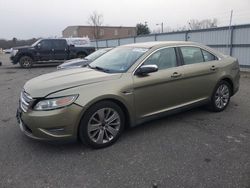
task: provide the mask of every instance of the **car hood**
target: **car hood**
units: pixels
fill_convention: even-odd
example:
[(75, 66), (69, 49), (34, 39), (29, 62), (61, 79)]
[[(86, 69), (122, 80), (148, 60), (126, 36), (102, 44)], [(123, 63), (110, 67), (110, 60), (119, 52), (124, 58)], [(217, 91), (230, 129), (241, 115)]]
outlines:
[(19, 46), (17, 47), (13, 47), (13, 50), (18, 50), (22, 49), (33, 48), (32, 46)]
[(63, 90), (71, 88), (94, 83), (117, 79), (121, 77), (121, 73), (113, 74), (111, 74), (95, 70), (88, 68), (80, 68), (78, 69), (68, 69), (60, 71), (58, 71), (36, 77), (26, 82), (24, 86), (24, 90), (28, 93), (34, 98), (44, 97), (52, 93)]

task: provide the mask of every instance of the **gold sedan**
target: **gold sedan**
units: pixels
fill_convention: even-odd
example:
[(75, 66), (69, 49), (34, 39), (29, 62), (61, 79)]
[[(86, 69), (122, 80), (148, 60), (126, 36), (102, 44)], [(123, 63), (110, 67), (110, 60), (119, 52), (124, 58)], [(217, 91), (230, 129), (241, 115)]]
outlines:
[(146, 43), (139, 43), (121, 46), (113, 49), (91, 63), (86, 67), (59, 71), (43, 75), (30, 80), (25, 84), (20, 99), (20, 103), (17, 112), (19, 124), (24, 133), (33, 138), (45, 140), (72, 139), (80, 138), (81, 141), (94, 148), (101, 148), (113, 144), (120, 136), (125, 126), (133, 127), (147, 121), (200, 105), (209, 105), (211, 110), (217, 112), (222, 111), (228, 106), (230, 99), (239, 89), (239, 65), (237, 59), (222, 54), (208, 47), (193, 42), (150, 42)]

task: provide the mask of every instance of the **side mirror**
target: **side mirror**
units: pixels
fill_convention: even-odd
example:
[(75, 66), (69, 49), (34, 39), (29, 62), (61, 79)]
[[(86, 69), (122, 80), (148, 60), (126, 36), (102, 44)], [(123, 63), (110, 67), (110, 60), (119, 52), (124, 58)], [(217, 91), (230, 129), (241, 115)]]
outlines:
[(158, 70), (158, 66), (154, 64), (150, 64), (152, 65), (143, 65), (139, 68), (137, 69), (136, 74), (137, 75), (145, 76), (146, 75), (153, 72), (157, 72)]
[(41, 47), (41, 43), (38, 43), (37, 46), (38, 49), (42, 48)]

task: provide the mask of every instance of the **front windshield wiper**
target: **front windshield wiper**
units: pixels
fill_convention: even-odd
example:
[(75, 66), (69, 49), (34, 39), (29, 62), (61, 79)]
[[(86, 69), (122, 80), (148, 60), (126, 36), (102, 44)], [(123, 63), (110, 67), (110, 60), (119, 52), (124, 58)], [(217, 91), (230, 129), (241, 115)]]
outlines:
[(92, 69), (94, 68), (88, 63), (87, 62), (86, 66)]
[(111, 70), (107, 69), (97, 66), (93, 67), (89, 64), (87, 64), (88, 67), (92, 69), (99, 70), (97, 71), (107, 72), (105, 73), (111, 72), (109, 71)]
[(96, 67), (92, 67), (95, 69), (103, 72), (110, 72), (110, 70), (108, 69), (103, 68), (98, 66), (94, 66)]

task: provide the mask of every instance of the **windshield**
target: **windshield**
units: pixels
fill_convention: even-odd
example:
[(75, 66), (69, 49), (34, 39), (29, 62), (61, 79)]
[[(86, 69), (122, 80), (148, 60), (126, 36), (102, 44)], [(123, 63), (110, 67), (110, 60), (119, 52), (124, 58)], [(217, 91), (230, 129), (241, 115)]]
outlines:
[(106, 72), (116, 73), (117, 72), (125, 72), (134, 64), (136, 60), (142, 56), (147, 50), (149, 49), (145, 48), (123, 47), (121, 48), (116, 48), (112, 50), (95, 60), (94, 62), (90, 63), (90, 67), (92, 68), (96, 68), (99, 70), (106, 70)]
[(98, 50), (92, 53), (85, 58), (85, 59), (93, 61), (102, 55), (112, 49), (101, 49), (99, 50)]
[(41, 40), (41, 39), (37, 41), (31, 45), (33, 47), (37, 45)]

